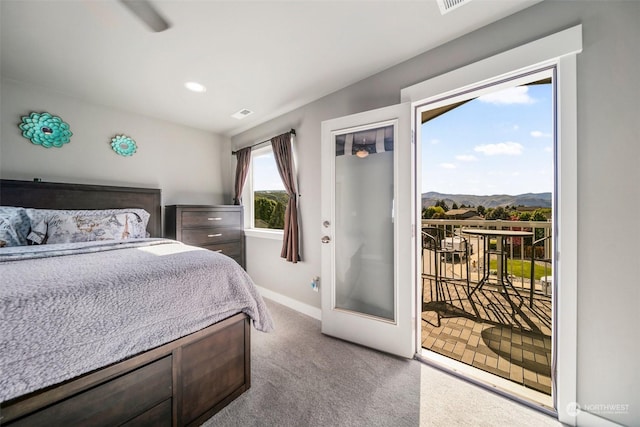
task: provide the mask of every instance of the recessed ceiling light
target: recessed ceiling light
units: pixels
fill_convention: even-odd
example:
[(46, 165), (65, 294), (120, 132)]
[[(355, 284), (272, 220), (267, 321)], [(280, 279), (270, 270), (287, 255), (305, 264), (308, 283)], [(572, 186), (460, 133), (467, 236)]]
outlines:
[(238, 119), (242, 119), (254, 113), (253, 112), (253, 111), (246, 109), (241, 109), (241, 110), (233, 114), (232, 117)]
[(185, 87), (191, 91), (199, 93), (203, 93), (206, 92), (206, 87), (199, 83), (195, 82), (185, 82)]

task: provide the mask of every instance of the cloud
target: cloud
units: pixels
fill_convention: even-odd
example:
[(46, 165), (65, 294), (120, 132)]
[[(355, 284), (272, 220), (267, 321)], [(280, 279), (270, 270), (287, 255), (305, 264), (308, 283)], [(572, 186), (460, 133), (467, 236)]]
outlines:
[(529, 134), (533, 137), (536, 138), (542, 138), (540, 137), (548, 138), (552, 136), (552, 134), (550, 133), (545, 133), (541, 131), (533, 131)]
[(521, 155), (523, 151), (524, 147), (519, 143), (509, 141), (501, 143), (480, 145), (475, 147), (474, 151), (483, 153), (488, 156), (499, 155)]
[(441, 168), (448, 169), (456, 169), (456, 165), (452, 163), (441, 163), (440, 166)]
[(478, 98), (479, 101), (498, 105), (521, 104), (531, 104), (536, 101), (528, 95), (528, 87), (522, 86), (509, 88), (496, 92), (483, 95)]
[(439, 144), (440, 142), (440, 140), (438, 139), (432, 139), (431, 138), (430, 143), (434, 145), (436, 144)]
[(458, 161), (469, 162), (477, 161), (477, 158), (473, 155), (458, 155), (455, 157)]
[(552, 147), (545, 147), (544, 150), (546, 152), (551, 152), (553, 151)]

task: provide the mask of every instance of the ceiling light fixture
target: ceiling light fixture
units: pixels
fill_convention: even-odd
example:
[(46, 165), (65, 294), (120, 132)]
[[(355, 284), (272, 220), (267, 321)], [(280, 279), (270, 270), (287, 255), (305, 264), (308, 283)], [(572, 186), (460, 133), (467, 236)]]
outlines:
[(355, 155), (359, 158), (365, 158), (369, 155), (369, 151), (367, 148), (367, 143), (366, 138), (363, 138), (361, 145), (357, 150)]
[(369, 153), (365, 148), (361, 148), (356, 152), (356, 156), (360, 158), (364, 158), (368, 156), (369, 154)]
[(198, 93), (202, 93), (206, 92), (206, 87), (203, 85), (199, 83), (195, 82), (187, 82), (186, 81), (185, 86), (188, 90)]

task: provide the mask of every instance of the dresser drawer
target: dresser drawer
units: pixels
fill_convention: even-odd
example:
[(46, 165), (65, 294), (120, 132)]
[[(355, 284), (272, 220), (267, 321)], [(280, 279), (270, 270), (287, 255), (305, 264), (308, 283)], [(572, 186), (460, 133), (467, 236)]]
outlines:
[(187, 244), (201, 247), (220, 252), (234, 259), (244, 268), (245, 262), (243, 215), (243, 206), (231, 205), (170, 205), (165, 207), (165, 237), (181, 241)]
[(203, 245), (202, 247), (210, 250), (216, 252), (221, 253), (232, 258), (237, 259), (241, 258), (242, 252), (242, 246), (237, 242), (227, 242), (229, 243), (224, 243), (213, 245)]
[(203, 229), (182, 229), (182, 242), (187, 244), (199, 246), (216, 244), (231, 241), (237, 241), (241, 239), (242, 231), (238, 228), (210, 228), (206, 229), (202, 228)]
[(218, 210), (214, 211), (208, 210), (186, 210), (182, 212), (182, 228), (197, 227), (241, 227), (241, 218), (237, 211), (230, 211)]

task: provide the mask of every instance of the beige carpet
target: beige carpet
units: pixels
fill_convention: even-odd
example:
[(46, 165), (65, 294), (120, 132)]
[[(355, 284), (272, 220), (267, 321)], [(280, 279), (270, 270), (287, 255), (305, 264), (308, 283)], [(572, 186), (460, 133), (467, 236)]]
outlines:
[(561, 426), (558, 422), (543, 414), (414, 360), (401, 359), (320, 334), (320, 322), (267, 299), (277, 330), (269, 335), (252, 330), (252, 388), (204, 424), (208, 427), (222, 426), (388, 426), (392, 427), (409, 426)]

